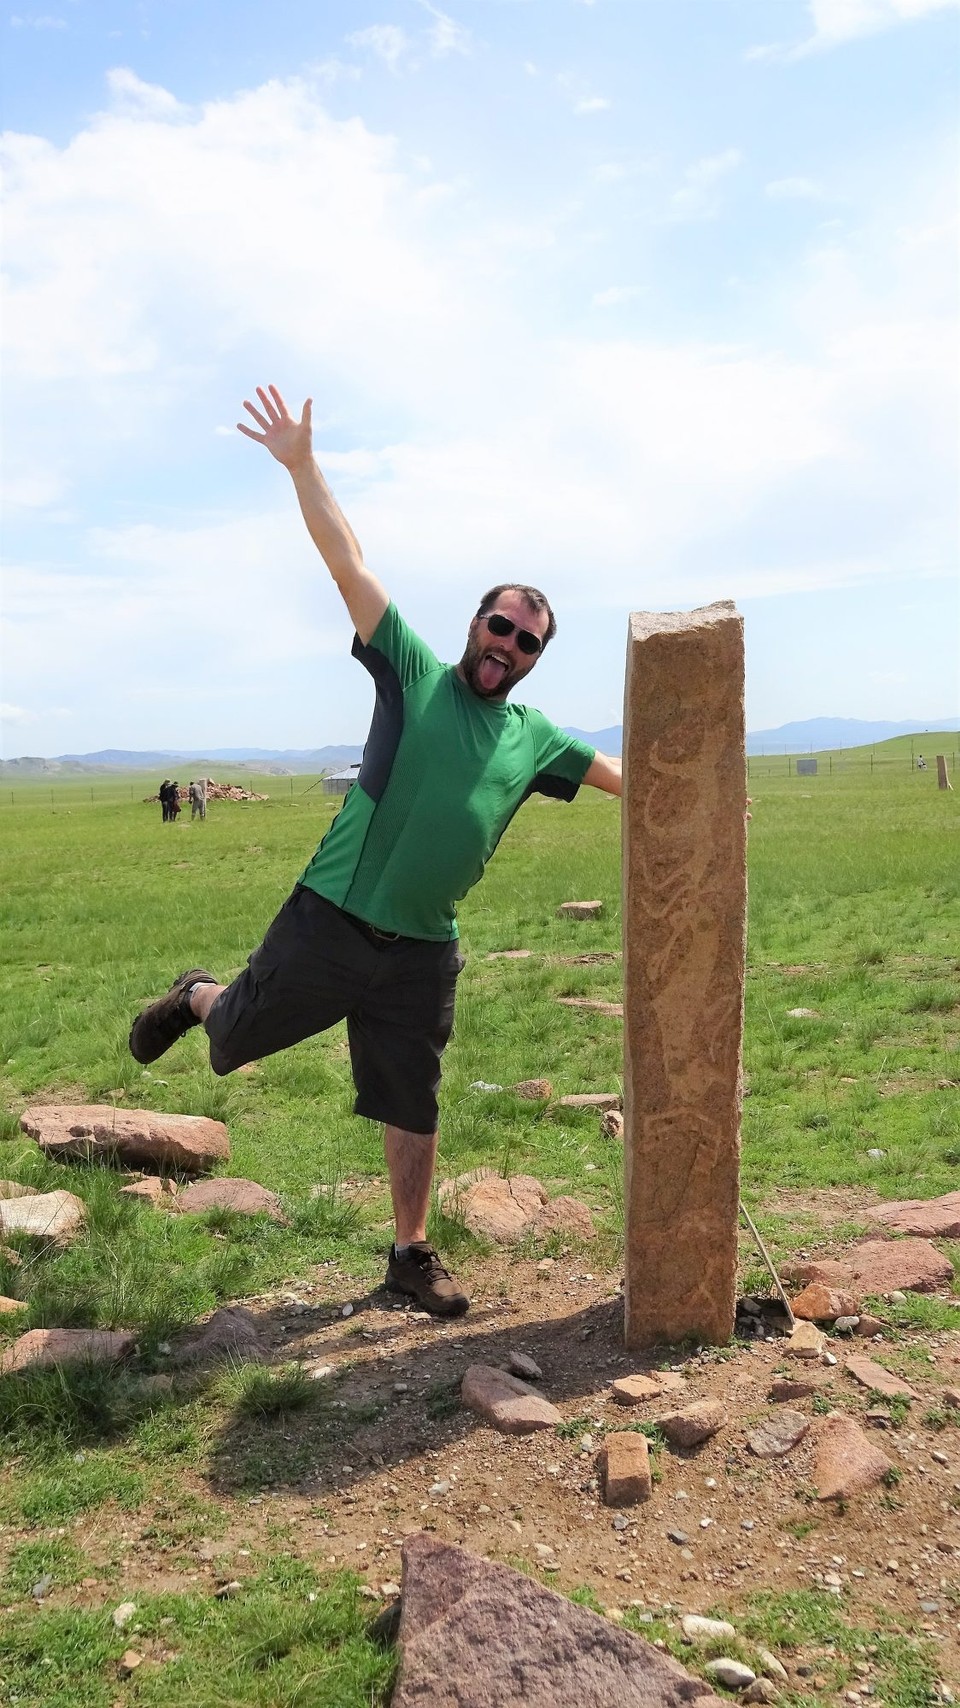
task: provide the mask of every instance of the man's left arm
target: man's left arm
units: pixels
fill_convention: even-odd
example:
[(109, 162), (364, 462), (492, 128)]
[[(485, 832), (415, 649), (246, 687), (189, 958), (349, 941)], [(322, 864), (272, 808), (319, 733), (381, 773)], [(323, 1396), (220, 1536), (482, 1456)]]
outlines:
[(622, 792), (622, 780), (621, 759), (617, 757), (610, 757), (597, 752), (583, 778), (583, 783), (612, 795), (620, 796)]

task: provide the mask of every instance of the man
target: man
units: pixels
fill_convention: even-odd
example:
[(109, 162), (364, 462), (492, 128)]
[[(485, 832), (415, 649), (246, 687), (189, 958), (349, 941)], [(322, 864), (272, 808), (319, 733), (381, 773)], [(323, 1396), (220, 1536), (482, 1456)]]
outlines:
[(356, 627), (353, 654), (375, 678), (376, 704), (361, 769), (328, 833), (245, 971), (226, 990), (203, 968), (186, 972), (134, 1021), (129, 1044), (138, 1062), (152, 1062), (194, 1024), (203, 1023), (210, 1039), (211, 1066), (219, 1075), (301, 1041), (346, 1018), (358, 1114), (382, 1123), (396, 1227), (385, 1284), (440, 1316), (460, 1315), (470, 1301), (426, 1241), (426, 1223), (437, 1150), (437, 1097), (442, 1053), (452, 1030), (456, 979), (462, 968), (454, 904), (476, 883), (515, 811), (533, 790), (572, 800), (581, 782), (620, 794), (620, 763), (565, 735), (536, 710), (507, 704), (508, 695), (531, 671), (557, 626), (544, 594), (518, 583), (496, 586), (482, 600), (458, 666), (444, 666), (406, 624), (369, 568), (312, 455), (310, 399), (296, 422), (273, 386), (257, 390), (260, 406), (244, 405), (261, 431), (239, 423), (239, 431), (265, 447), (291, 474), (305, 522)]
[(206, 779), (191, 780), (189, 787), (189, 798), (191, 806), (191, 821), (198, 816), (204, 821), (206, 813)]
[(171, 785), (170, 780), (165, 778), (161, 784), (159, 790), (159, 798), (162, 808), (162, 821), (167, 822), (170, 818), (170, 791)]

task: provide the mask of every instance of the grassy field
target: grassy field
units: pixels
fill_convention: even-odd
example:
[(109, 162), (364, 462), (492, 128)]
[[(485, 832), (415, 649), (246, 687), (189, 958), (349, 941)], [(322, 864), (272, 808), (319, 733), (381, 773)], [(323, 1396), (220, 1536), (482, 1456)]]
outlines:
[[(324, 832), (336, 807), (305, 779), (245, 778), (268, 802), (212, 805), (206, 823), (161, 825), (159, 808), (142, 804), (156, 777), (13, 784), (0, 801), (3, 925), (0, 1175), (43, 1187), (66, 1184), (87, 1201), (90, 1231), (71, 1251), (0, 1266), (0, 1291), (29, 1301), (16, 1326), (121, 1325), (137, 1329), (142, 1371), (173, 1332), (218, 1305), (301, 1275), (327, 1259), (365, 1283), (379, 1279), (389, 1233), (342, 1191), (344, 1181), (383, 1174), (378, 1131), (355, 1118), (343, 1028), (222, 1082), (210, 1074), (199, 1029), (146, 1072), (129, 1057), (126, 1041), (132, 1015), (187, 965), (204, 965), (225, 978), (239, 970)], [(750, 920), (742, 1190), (777, 1256), (816, 1242), (818, 1193), (924, 1198), (960, 1187), (960, 794), (938, 792), (933, 756), (957, 740), (925, 736), (926, 773), (910, 768), (908, 740), (846, 756), (810, 779), (769, 761), (751, 762)], [(620, 1156), (592, 1119), (473, 1088), (544, 1075), (559, 1093), (617, 1088), (622, 1070), (619, 1022), (556, 1002), (563, 994), (619, 998), (619, 962), (571, 963), (571, 956), (619, 951), (619, 804), (585, 790), (572, 806), (536, 798), (523, 809), (460, 918), (466, 961), (442, 1093), (441, 1170), (450, 1174), (482, 1163), (539, 1176), (552, 1192), (571, 1192), (594, 1205), (614, 1264), (621, 1232)], [(142, 1382), (121, 1376), (0, 1381), (0, 1521), (17, 1531), (2, 1590), (11, 1608), (0, 1631), (0, 1701), (107, 1708), (117, 1692), (103, 1668), (125, 1645), (106, 1617), (86, 1612), (23, 1611), (35, 1581), (81, 1582), (85, 1566), (69, 1525), (102, 1505), (135, 1513), (188, 1466), (202, 1477), (215, 1427), (226, 1413), (308, 1404), (295, 1369), (266, 1396), (258, 1377), (230, 1371), (188, 1407), (145, 1395)], [(185, 1656), (138, 1690), (139, 1703), (347, 1704), (382, 1701), (390, 1664), (365, 1638), (353, 1580), (324, 1578), (279, 1546), (241, 1607), (184, 1593), (141, 1607), (138, 1616)], [(280, 1192), (290, 1225), (219, 1216), (169, 1219), (120, 1198), (108, 1171), (47, 1165), (18, 1130), (19, 1112), (34, 1097), (211, 1114), (230, 1125), (231, 1169)], [(216, 1501), (192, 1505), (170, 1498), (172, 1532), (208, 1535), (217, 1522)], [(434, 1234), (457, 1263), (480, 1261), (483, 1251), (459, 1224), (435, 1218)], [(605, 917), (584, 925), (556, 919), (559, 902), (601, 896)], [(916, 1295), (897, 1320), (934, 1327), (950, 1318), (948, 1307)], [(534, 951), (527, 961), (487, 960), (490, 951), (520, 947)]]

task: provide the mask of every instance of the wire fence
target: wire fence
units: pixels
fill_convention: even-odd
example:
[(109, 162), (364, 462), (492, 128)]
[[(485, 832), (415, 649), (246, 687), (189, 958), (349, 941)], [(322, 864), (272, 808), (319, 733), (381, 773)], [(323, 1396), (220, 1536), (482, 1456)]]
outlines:
[(939, 744), (935, 752), (932, 747), (926, 754), (923, 749), (892, 751), (858, 749), (804, 754), (787, 752), (752, 754), (747, 756), (747, 773), (749, 779), (765, 776), (795, 776), (800, 778), (817, 776), (886, 774), (902, 776), (906, 772), (914, 772), (921, 777), (925, 774), (937, 781), (936, 752), (944, 754), (950, 775), (956, 771), (958, 753), (955, 749), (947, 749)]

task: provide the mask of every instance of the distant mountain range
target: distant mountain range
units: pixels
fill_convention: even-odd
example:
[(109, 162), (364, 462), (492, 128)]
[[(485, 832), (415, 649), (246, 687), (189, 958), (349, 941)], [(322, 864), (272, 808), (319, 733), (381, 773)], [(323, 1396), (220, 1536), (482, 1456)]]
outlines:
[[(0, 775), (19, 777), (131, 770), (207, 770), (219, 764), (267, 775), (308, 774), (347, 766), (362, 759), (362, 745), (336, 745), (313, 749), (262, 749), (250, 747), (208, 749), (135, 751), (111, 749), (85, 754), (69, 754), (48, 758), (27, 756), (0, 762)], [(960, 732), (960, 717), (922, 722), (895, 722), (819, 717), (747, 733), (747, 754), (836, 751), (885, 741), (898, 736)], [(569, 727), (566, 732), (608, 754), (621, 753), (622, 725), (591, 732)]]

